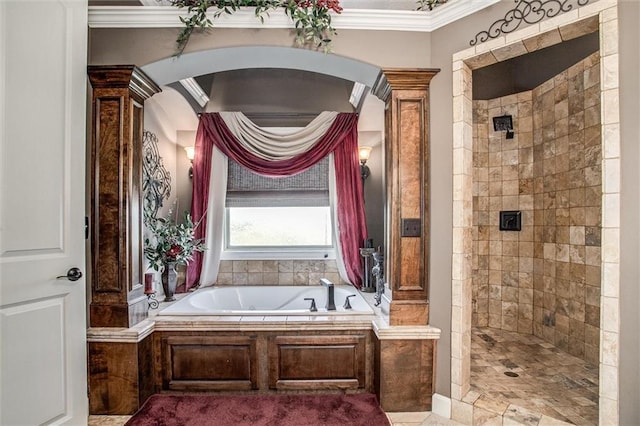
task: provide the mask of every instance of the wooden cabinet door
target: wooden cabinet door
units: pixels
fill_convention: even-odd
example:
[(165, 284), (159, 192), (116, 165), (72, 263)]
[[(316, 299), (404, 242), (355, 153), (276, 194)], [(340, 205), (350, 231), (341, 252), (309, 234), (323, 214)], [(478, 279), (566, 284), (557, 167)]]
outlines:
[(269, 340), (269, 387), (273, 389), (297, 389), (301, 390), (318, 389), (357, 389), (366, 387), (366, 335), (319, 335), (317, 336), (278, 336)]

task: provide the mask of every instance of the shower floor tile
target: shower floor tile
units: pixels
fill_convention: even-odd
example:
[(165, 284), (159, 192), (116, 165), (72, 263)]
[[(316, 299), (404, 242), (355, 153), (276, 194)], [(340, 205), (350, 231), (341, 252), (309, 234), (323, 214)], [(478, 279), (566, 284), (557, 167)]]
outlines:
[(598, 421), (598, 367), (562, 351), (534, 336), (488, 328), (472, 328), (471, 348), (471, 390), (476, 396), (474, 406), (498, 408), (505, 406), (514, 406), (563, 421), (580, 425), (596, 425)]

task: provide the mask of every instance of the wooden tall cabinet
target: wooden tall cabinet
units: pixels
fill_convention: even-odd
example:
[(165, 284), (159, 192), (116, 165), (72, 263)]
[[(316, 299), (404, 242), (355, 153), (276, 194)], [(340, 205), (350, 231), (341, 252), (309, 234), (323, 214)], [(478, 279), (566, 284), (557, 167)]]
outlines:
[(390, 94), (385, 112), (387, 197), (387, 224), (389, 228), (387, 246), (387, 268), (386, 275), (392, 291), (389, 321), (391, 325), (427, 325), (429, 320), (428, 310), (429, 208), (429, 83), (439, 70), (435, 69), (385, 69), (384, 73), (390, 86)]
[(429, 221), (430, 215), (429, 194), (430, 190), (429, 93), (429, 83), (439, 70), (435, 69), (385, 69), (386, 86), (385, 133), (386, 165), (386, 221), (387, 227), (386, 278), (392, 294), (389, 310), (389, 328), (376, 332), (375, 368), (376, 392), (383, 409), (388, 412), (417, 411), (431, 411), (435, 379), (436, 345), (440, 331), (429, 326)]
[(92, 89), (91, 145), (90, 164), (91, 173), (90, 210), (91, 250), (91, 299), (89, 313), (91, 327), (130, 327), (148, 317), (148, 302), (143, 290), (142, 211), (142, 145), (144, 101), (161, 89), (138, 68), (132, 65), (121, 66), (89, 66), (88, 74)]

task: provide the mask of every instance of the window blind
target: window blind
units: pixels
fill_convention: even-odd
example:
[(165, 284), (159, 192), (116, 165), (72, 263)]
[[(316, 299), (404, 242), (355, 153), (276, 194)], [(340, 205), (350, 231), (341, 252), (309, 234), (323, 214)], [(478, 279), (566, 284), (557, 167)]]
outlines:
[(226, 207), (295, 207), (318, 206), (329, 206), (329, 184), (328, 180), (329, 168), (329, 158), (327, 157), (303, 172), (296, 175), (285, 177), (267, 177), (256, 174), (230, 159), (228, 163), (228, 175), (227, 184)]

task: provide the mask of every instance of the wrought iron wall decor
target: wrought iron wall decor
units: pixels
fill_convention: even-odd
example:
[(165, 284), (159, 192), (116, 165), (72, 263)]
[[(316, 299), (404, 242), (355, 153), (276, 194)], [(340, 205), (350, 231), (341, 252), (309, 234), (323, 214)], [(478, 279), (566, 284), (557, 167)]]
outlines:
[(496, 21), (486, 31), (482, 31), (476, 34), (475, 38), (470, 41), (471, 46), (484, 42), (490, 39), (496, 38), (503, 34), (507, 34), (517, 30), (521, 24), (534, 24), (539, 22), (546, 18), (551, 18), (563, 13), (571, 11), (575, 6), (580, 7), (588, 4), (590, 0), (513, 0), (517, 3), (515, 7), (507, 12), (503, 18)]
[(145, 216), (155, 217), (162, 206), (164, 201), (169, 198), (171, 191), (171, 177), (169, 172), (165, 168), (158, 149), (158, 139), (156, 135), (146, 129), (143, 133), (143, 180), (144, 210)]

